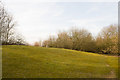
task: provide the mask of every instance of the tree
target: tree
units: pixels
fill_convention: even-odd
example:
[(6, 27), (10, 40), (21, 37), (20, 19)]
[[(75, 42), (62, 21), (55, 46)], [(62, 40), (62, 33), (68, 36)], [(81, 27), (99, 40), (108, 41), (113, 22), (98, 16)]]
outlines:
[(70, 35), (72, 39), (73, 45), (72, 49), (84, 51), (91, 51), (92, 52), (94, 47), (94, 43), (93, 38), (91, 34), (91, 33), (84, 29), (78, 30), (80, 29), (71, 29), (70, 34)]
[(120, 46), (120, 44), (118, 44), (118, 33), (118, 29), (116, 25), (111, 25), (108, 27), (103, 28), (101, 32), (98, 34), (97, 38), (94, 38), (91, 33), (87, 30), (86, 29), (82, 29), (72, 28), (71, 30), (67, 31), (59, 32), (57, 36), (57, 38), (53, 37), (49, 37), (49, 39), (44, 41), (43, 44), (44, 47), (52, 47), (63, 48), (77, 50), (91, 52), (103, 53), (114, 54), (118, 54), (118, 45)]
[(48, 47), (48, 40), (44, 40), (42, 43), (42, 47)]
[(104, 27), (100, 33), (99, 34), (96, 40), (97, 44), (96, 42), (98, 49), (99, 47), (99, 51), (100, 51), (107, 54), (109, 53), (110, 54), (117, 54), (118, 52), (118, 27), (115, 25), (111, 25), (108, 27)]
[(40, 46), (39, 42), (35, 42), (34, 45), (35, 46)]
[[(12, 29), (14, 28), (15, 24), (13, 21), (13, 20), (12, 16), (7, 13), (4, 8), (3, 5), (0, 5), (0, 33), (1, 39), (3, 43), (4, 44), (5, 44), (9, 43), (9, 39), (11, 36), (12, 35), (13, 35)], [(2, 4), (1, 2), (0, 4)]]
[(62, 32), (58, 34), (58, 37), (56, 41), (57, 47), (61, 48), (72, 49), (72, 41), (70, 37), (67, 32)]
[(48, 47), (56, 47), (56, 38), (54, 36), (50, 36), (48, 40), (47, 39), (48, 43)]
[(15, 24), (15, 23), (12, 16), (9, 14), (7, 12), (4, 7), (2, 3), (0, 1), (0, 40), (1, 40), (3, 45), (11, 44), (15, 44), (15, 43), (16, 41), (17, 43), (16, 44), (20, 43), (18, 44), (22, 44), (21, 41), (22, 43), (23, 39), (19, 37), (20, 38), (17, 37), (16, 39), (14, 30)]
[(40, 39), (39, 44), (39, 46), (42, 47), (42, 41)]

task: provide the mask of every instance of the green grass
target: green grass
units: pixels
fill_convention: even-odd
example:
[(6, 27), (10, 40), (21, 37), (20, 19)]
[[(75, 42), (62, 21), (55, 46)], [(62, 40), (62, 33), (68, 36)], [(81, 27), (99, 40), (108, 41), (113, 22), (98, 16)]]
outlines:
[(96, 54), (94, 53), (83, 52), (79, 51), (63, 49), (51, 48), (46, 48), (27, 46), (18, 46), (12, 45), (14, 46), (3, 46), (2, 63), (3, 61), (2, 67), (3, 65), (3, 78), (116, 78), (118, 74), (118, 57), (109, 56)]

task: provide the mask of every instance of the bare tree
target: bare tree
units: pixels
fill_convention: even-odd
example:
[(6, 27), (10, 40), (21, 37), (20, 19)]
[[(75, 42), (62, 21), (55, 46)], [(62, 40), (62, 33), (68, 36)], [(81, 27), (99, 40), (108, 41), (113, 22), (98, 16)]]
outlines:
[(76, 28), (74, 28), (70, 30), (70, 35), (72, 39), (73, 45), (72, 49), (84, 51), (93, 51), (93, 48), (94, 44), (93, 46), (94, 42), (93, 38), (91, 34), (91, 33), (84, 29), (80, 29), (80, 30)]
[(56, 38), (53, 36), (49, 36), (49, 39), (47, 40), (48, 44), (48, 47), (56, 47)]
[(0, 4), (0, 33), (1, 39), (3, 43), (4, 44), (5, 44), (9, 43), (9, 39), (11, 36), (12, 35), (13, 35), (12, 29), (14, 28), (15, 24), (13, 21), (13, 17), (6, 12), (3, 5), (2, 4), (1, 2)]
[(35, 42), (34, 45), (35, 46), (40, 46), (39, 42)]
[(44, 40), (42, 43), (42, 47), (48, 47), (48, 40)]
[(107, 27), (104, 27), (100, 33), (99, 34), (96, 41), (98, 43), (96, 43), (98, 48), (100, 49), (98, 50), (104, 52), (102, 53), (106, 53), (117, 54), (118, 52), (118, 27), (115, 25), (111, 25)]
[(57, 47), (62, 48), (72, 49), (72, 41), (69, 35), (68, 36), (68, 32), (62, 31), (64, 32), (60, 32), (58, 35), (58, 37), (56, 41)]
[(12, 44), (19, 44), (17, 43), (22, 44), (23, 44), (23, 39), (18, 35), (16, 36), (14, 31), (15, 23), (12, 16), (9, 14), (8, 13), (5, 9), (3, 4), (0, 2), (0, 40), (1, 40), (3, 45)]
[(95, 48), (94, 44), (95, 46), (95, 41), (92, 36), (91, 33), (84, 29), (81, 30), (77, 29), (71, 29), (70, 31), (66, 31), (60, 32), (58, 33), (57, 38), (51, 37), (49, 37), (49, 39), (43, 42), (44, 46), (51, 47), (63, 48), (70, 49), (79, 50), (84, 51), (88, 51), (95, 52)]

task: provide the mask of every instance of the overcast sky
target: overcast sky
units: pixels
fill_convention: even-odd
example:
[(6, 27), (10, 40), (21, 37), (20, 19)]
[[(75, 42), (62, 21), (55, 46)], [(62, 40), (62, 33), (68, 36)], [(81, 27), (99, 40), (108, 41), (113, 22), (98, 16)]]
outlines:
[(117, 24), (118, 14), (118, 8), (117, 1), (119, 0), (106, 0), (106, 2), (102, 2), (105, 0), (84, 0), (84, 3), (83, 0), (69, 0), (69, 3), (68, 0), (49, 0), (49, 3), (48, 0), (8, 0), (4, 0), (3, 2), (7, 10), (14, 16), (14, 20), (17, 21), (17, 25), (16, 27), (17, 31), (25, 37), (25, 40), (29, 42), (29, 43), (33, 43), (36, 41), (43, 40), (47, 39), (49, 35), (56, 35), (56, 33), (60, 30), (67, 30), (71, 28), (72, 27), (76, 26), (76, 27), (81, 29), (82, 28), (87, 29), (94, 35), (96, 35), (102, 28), (103, 27), (108, 26), (111, 24)]

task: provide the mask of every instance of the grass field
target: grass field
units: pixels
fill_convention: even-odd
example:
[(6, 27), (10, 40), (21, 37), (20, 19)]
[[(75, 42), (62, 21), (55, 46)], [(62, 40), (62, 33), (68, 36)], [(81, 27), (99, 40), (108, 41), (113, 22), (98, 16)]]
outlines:
[(51, 48), (46, 48), (27, 46), (18, 46), (12, 45), (14, 46), (3, 46), (2, 52), (3, 51), (2, 57), (3, 61), (2, 59), (3, 65), (2, 63), (3, 69), (3, 78), (116, 78), (118, 74), (118, 57), (109, 56), (96, 54), (94, 53), (83, 52), (79, 51), (63, 49)]

